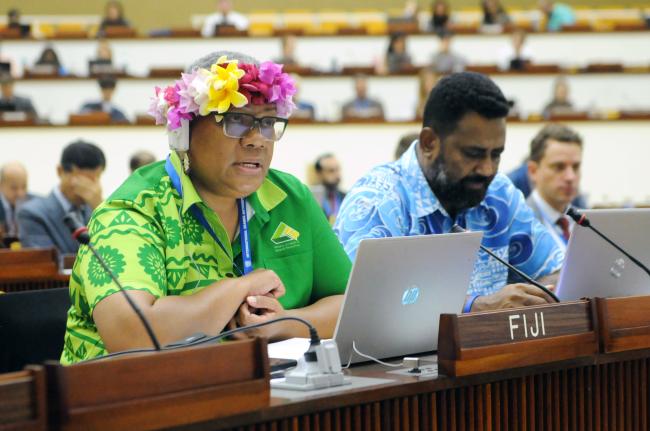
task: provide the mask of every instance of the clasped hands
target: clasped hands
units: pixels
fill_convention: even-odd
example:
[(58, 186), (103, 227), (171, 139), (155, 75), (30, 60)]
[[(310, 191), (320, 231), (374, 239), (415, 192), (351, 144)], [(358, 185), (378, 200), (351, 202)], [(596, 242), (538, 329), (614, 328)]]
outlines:
[[(239, 278), (243, 289), (247, 290), (247, 296), (227, 326), (228, 330), (264, 322), (285, 316), (286, 312), (278, 300), (285, 294), (285, 288), (280, 278), (272, 270), (264, 269), (259, 269)], [(265, 337), (271, 339), (277, 337), (281, 331), (281, 324), (263, 326), (256, 329), (234, 334), (232, 338), (241, 339), (256, 336)]]

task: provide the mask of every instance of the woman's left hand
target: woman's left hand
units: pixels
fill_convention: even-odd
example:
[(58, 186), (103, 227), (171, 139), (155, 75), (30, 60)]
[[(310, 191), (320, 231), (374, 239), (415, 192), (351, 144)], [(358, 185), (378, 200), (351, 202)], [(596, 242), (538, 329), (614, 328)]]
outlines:
[[(286, 311), (277, 299), (271, 296), (250, 296), (246, 298), (246, 302), (241, 305), (235, 318), (238, 326), (245, 326), (264, 322), (286, 316)], [(282, 332), (281, 328), (284, 322), (261, 327), (254, 330), (246, 331), (246, 334), (251, 337), (256, 336), (265, 337), (270, 339), (275, 338)]]

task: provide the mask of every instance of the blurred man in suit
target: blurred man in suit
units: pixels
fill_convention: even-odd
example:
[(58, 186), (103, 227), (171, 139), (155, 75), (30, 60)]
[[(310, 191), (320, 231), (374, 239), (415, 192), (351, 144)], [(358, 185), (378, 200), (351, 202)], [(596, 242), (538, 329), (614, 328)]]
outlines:
[(368, 88), (367, 77), (364, 75), (358, 75), (355, 79), (355, 98), (344, 105), (342, 109), (342, 118), (384, 118), (384, 112), (382, 104), (378, 101), (368, 97)]
[(574, 222), (564, 214), (571, 203), (578, 195), (581, 176), (582, 148), (582, 138), (574, 131), (566, 126), (558, 124), (548, 124), (540, 131), (531, 142), (528, 169), (529, 176), (535, 187), (526, 202), (533, 211), (538, 219), (547, 227), (556, 242), (561, 248), (565, 248), (571, 232), (574, 226)]
[(30, 99), (15, 95), (14, 90), (14, 78), (8, 73), (3, 73), (0, 77), (0, 90), (1, 94), (0, 101), (0, 111), (24, 112), (28, 115), (34, 118), (37, 118), (37, 113)]
[(338, 188), (341, 180), (341, 171), (340, 164), (336, 157), (331, 153), (327, 153), (318, 157), (314, 165), (316, 175), (318, 179), (318, 185), (312, 190), (323, 211), (332, 225), (335, 220), (342, 202), (346, 194)]
[(111, 121), (121, 123), (128, 122), (128, 120), (123, 112), (113, 104), (112, 100), (116, 85), (116, 80), (112, 77), (103, 77), (98, 80), (98, 83), (101, 90), (102, 97), (101, 101), (93, 102), (88, 102), (83, 105), (80, 111), (81, 113), (96, 112), (105, 112), (110, 114)]
[(19, 206), (25, 201), (31, 197), (27, 192), (27, 180), (28, 176), (27, 171), (21, 163), (16, 161), (4, 164), (0, 169), (0, 237), (11, 238), (18, 238), (18, 228), (16, 218), (16, 214)]
[(77, 141), (68, 145), (63, 151), (57, 173), (60, 179), (60, 184), (46, 197), (32, 199), (21, 207), (18, 212), (18, 223), (22, 247), (57, 247), (62, 254), (76, 253), (78, 245), (63, 222), (64, 216), (71, 212), (75, 212), (80, 219), (87, 223), (93, 210), (103, 201), (100, 178), (105, 168), (105, 158), (103, 152), (96, 146), (90, 143), (82, 141)]

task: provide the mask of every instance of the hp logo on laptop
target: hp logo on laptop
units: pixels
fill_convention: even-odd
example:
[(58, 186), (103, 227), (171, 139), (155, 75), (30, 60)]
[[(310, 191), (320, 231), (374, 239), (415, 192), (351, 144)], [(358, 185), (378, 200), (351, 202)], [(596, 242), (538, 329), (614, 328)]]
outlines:
[(418, 287), (413, 285), (406, 289), (405, 290), (402, 296), (402, 305), (408, 305), (415, 304), (419, 297), (420, 291)]

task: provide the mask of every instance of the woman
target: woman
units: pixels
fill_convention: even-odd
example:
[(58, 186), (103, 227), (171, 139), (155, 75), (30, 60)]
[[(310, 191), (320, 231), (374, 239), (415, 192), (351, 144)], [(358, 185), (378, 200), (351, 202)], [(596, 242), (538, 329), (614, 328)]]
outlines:
[[(197, 333), (216, 334), (228, 327), (248, 325), (287, 315), (303, 317), (314, 323), (322, 336), (331, 338), (351, 264), (308, 188), (289, 174), (269, 169), (275, 142), (281, 138), (293, 105), (294, 85), (280, 65), (269, 62), (261, 63), (238, 53), (220, 52), (199, 59), (172, 87), (158, 88), (150, 110), (158, 124), (167, 124), (172, 151), (166, 161), (155, 163), (137, 171), (95, 211), (89, 225), (90, 238), (149, 321), (162, 346)], [(75, 262), (70, 286), (73, 305), (70, 309), (62, 361), (65, 365), (111, 352), (152, 345), (140, 322), (118, 290), (87, 247), (82, 247)], [(261, 327), (256, 334), (274, 339), (308, 335), (306, 329), (293, 321)]]
[(125, 18), (123, 6), (120, 1), (112, 0), (106, 3), (104, 10), (104, 15), (101, 22), (99, 32), (101, 34), (105, 33), (106, 27), (110, 26), (125, 27), (129, 27), (130, 25), (129, 21)]
[(66, 75), (67, 71), (61, 64), (57, 54), (53, 47), (49, 46), (46, 46), (40, 55), (35, 64), (35, 66), (44, 66), (53, 69), (57, 75)]
[(395, 33), (390, 35), (389, 43), (386, 55), (386, 68), (389, 73), (397, 73), (407, 69), (412, 66), (411, 58), (406, 49), (406, 35), (403, 33)]

